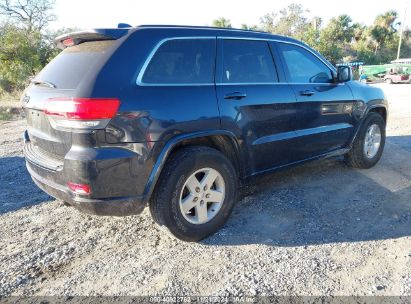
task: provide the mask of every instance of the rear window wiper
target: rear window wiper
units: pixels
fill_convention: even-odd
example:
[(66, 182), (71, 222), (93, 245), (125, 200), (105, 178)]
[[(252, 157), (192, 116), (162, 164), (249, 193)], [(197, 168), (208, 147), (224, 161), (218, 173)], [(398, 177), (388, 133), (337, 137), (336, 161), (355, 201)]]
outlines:
[(31, 83), (35, 84), (36, 85), (46, 86), (51, 88), (55, 88), (58, 87), (54, 84), (48, 81), (45, 81), (34, 79), (30, 81), (32, 82)]

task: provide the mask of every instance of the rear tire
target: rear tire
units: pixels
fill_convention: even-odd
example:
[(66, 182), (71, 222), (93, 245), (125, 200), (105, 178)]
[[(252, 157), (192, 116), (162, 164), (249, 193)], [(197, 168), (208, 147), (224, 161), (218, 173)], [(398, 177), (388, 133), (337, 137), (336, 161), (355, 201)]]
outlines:
[[(367, 169), (373, 167), (380, 159), (382, 155), (385, 144), (385, 140), (386, 134), (385, 129), (386, 125), (384, 120), (380, 114), (373, 112), (369, 113), (361, 127), (354, 141), (352, 148), (349, 153), (345, 155), (346, 162), (349, 166), (362, 169)], [(371, 135), (374, 131), (374, 136)], [(378, 142), (378, 137), (380, 138)]]
[(198, 241), (214, 233), (223, 226), (230, 214), (236, 200), (238, 184), (237, 174), (231, 162), (220, 152), (211, 148), (198, 146), (183, 148), (174, 153), (164, 167), (149, 205), (152, 216), (156, 223), (167, 228), (177, 238), (184, 241)]

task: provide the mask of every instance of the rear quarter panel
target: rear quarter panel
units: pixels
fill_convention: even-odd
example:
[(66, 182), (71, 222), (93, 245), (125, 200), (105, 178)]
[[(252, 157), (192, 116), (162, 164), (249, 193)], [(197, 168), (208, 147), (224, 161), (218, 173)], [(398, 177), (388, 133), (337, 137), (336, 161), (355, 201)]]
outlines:
[(188, 86), (143, 86), (136, 83), (137, 77), (147, 58), (159, 42), (166, 38), (175, 37), (188, 37), (209, 36), (211, 34), (197, 31), (181, 32), (177, 30), (151, 29), (138, 29), (128, 37), (102, 70), (96, 80), (96, 84), (92, 93), (93, 96), (116, 97), (120, 99), (121, 103), (118, 115), (112, 120), (107, 128), (107, 143), (129, 143), (166, 141), (179, 134), (209, 129), (218, 129), (220, 125), (220, 115), (217, 102), (214, 85)]

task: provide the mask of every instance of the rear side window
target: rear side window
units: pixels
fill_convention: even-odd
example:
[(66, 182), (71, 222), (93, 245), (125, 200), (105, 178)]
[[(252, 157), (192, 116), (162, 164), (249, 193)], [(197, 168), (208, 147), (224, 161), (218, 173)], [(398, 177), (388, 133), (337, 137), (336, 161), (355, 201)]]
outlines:
[(288, 74), (289, 80), (293, 83), (329, 83), (333, 82), (333, 78), (330, 69), (321, 61), (314, 55), (310, 52), (301, 47), (291, 44), (279, 43), (281, 53), (283, 57), (286, 67)]
[(59, 89), (75, 89), (80, 83), (86, 74), (92, 70), (101, 58), (113, 45), (115, 41), (112, 40), (108, 41), (97, 41), (81, 43), (81, 44), (66, 48), (43, 69), (36, 77), (38, 80), (51, 82), (53, 84)]
[(207, 84), (214, 83), (215, 55), (215, 39), (177, 39), (164, 42), (158, 49), (149, 62), (142, 78), (142, 83), (153, 84)]
[(240, 40), (223, 40), (223, 74), (222, 81), (225, 83), (269, 83), (278, 82), (277, 73), (269, 47), (268, 43), (264, 41)]

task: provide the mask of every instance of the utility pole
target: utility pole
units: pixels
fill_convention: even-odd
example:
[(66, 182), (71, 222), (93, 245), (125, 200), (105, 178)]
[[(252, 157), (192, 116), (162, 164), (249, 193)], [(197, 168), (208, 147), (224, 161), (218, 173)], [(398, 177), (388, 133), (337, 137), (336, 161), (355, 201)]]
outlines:
[(405, 25), (407, 9), (407, 3), (406, 5), (403, 18), (403, 23), (402, 21), (401, 26), (400, 35), (398, 48), (397, 55), (397, 60), (399, 59), (400, 55), (401, 46), (402, 42), (403, 33)]

